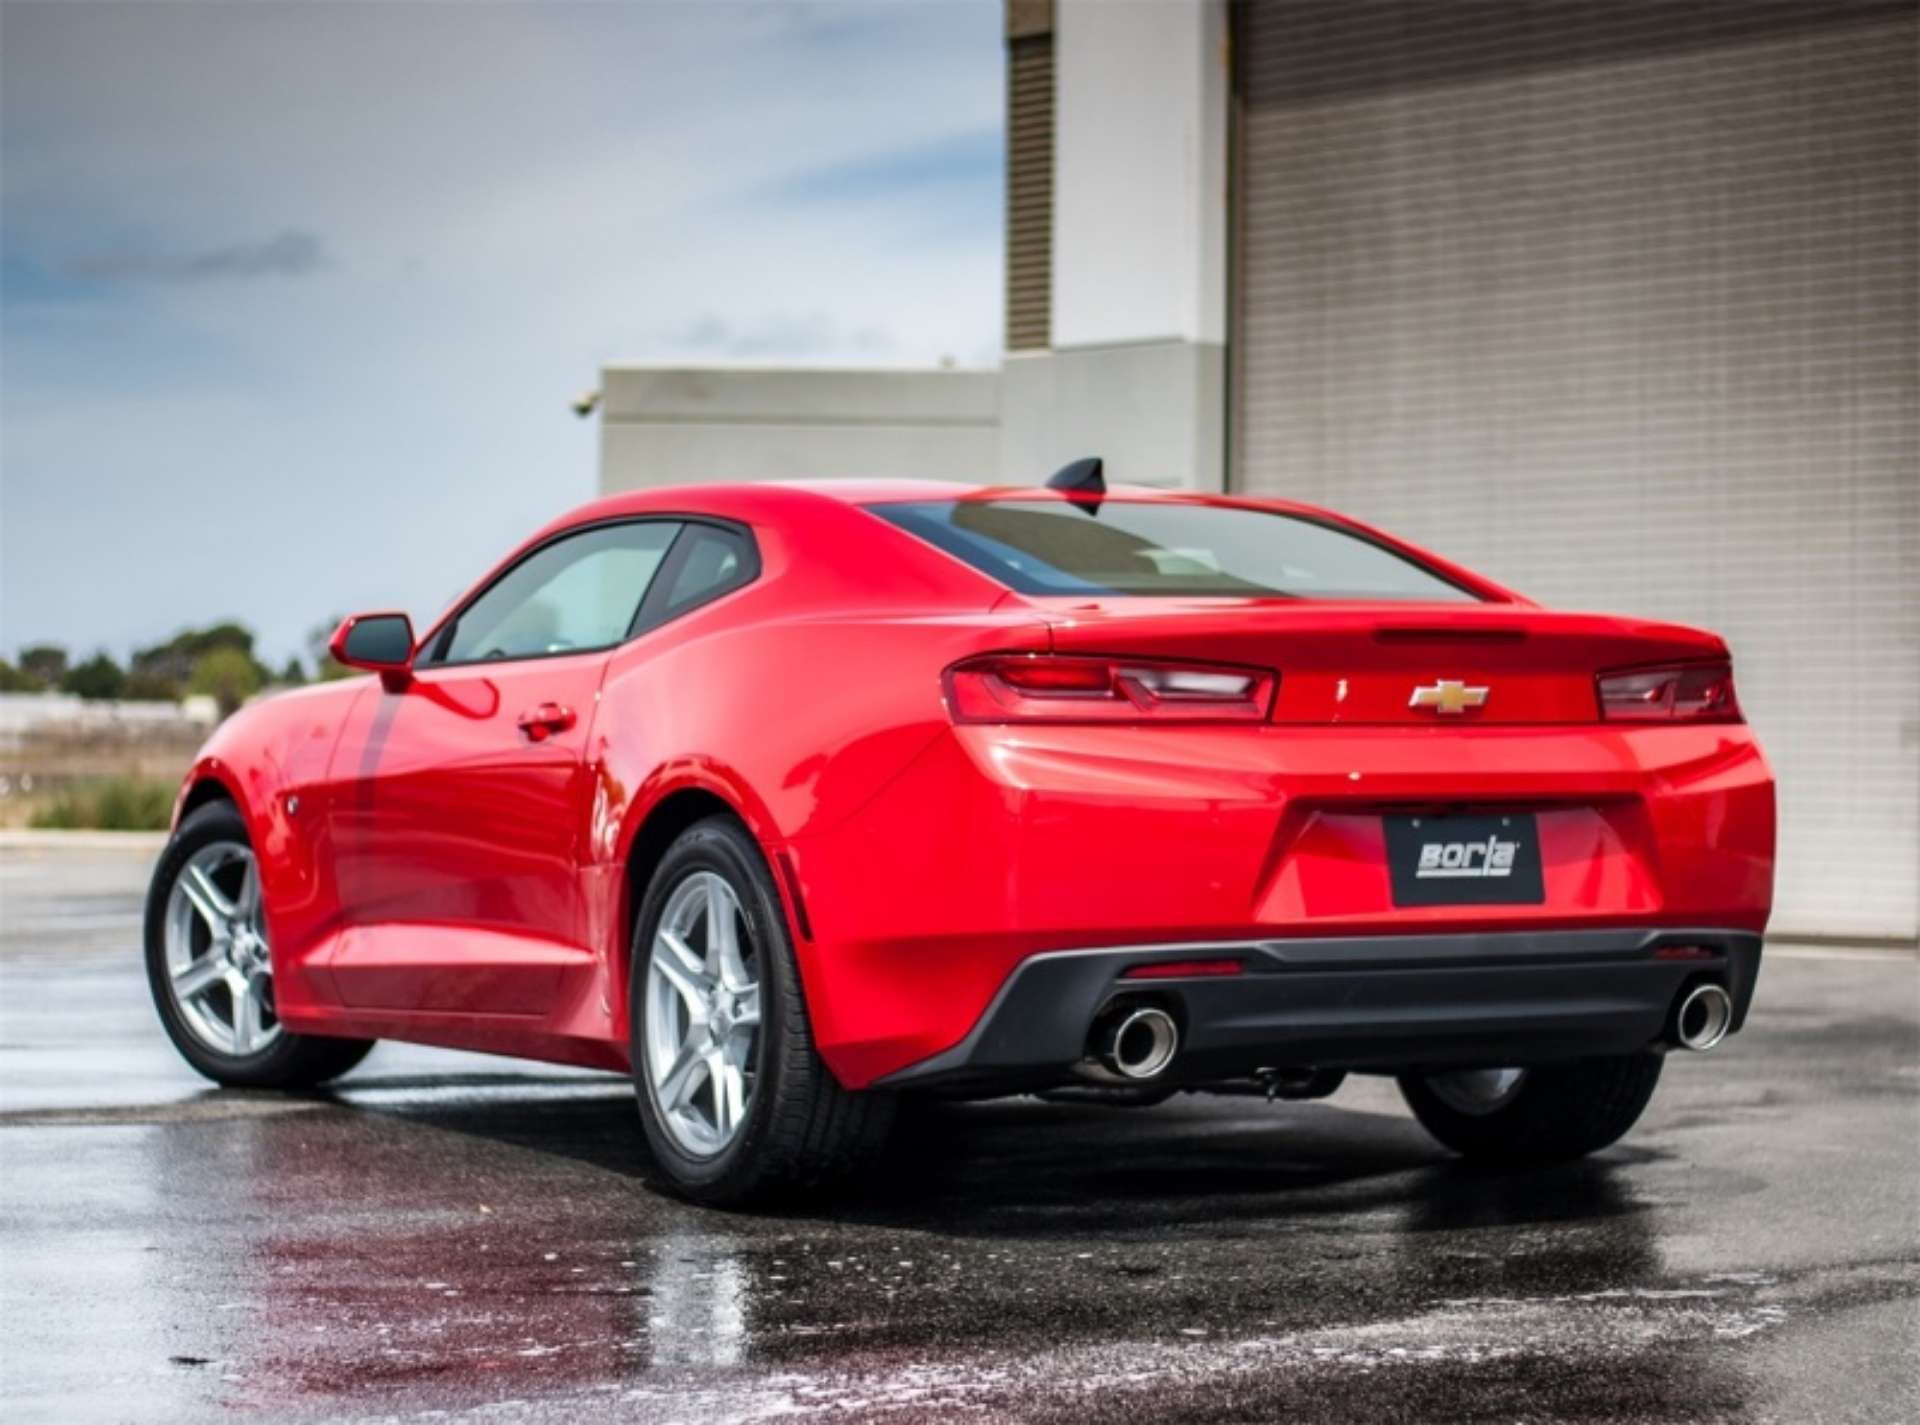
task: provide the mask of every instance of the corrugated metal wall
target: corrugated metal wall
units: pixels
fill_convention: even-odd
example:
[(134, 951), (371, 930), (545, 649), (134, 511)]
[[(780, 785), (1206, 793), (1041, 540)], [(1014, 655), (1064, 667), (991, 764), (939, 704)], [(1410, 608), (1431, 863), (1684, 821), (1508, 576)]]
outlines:
[(1743, 697), (1780, 775), (1779, 929), (1909, 938), (1920, 932), (1920, 309), (1916, 291), (1917, 31), (1913, 4), (1545, 0), (1262, 0), (1239, 10), (1233, 484), (1322, 502), (1381, 523), (1554, 605), (1627, 611), (1712, 626), (1733, 642)]
[(1011, 0), (1007, 9), (1007, 23), (1006, 304), (1006, 348), (1011, 351), (1044, 348), (1050, 344), (1055, 96), (1053, 19), (1051, 0)]

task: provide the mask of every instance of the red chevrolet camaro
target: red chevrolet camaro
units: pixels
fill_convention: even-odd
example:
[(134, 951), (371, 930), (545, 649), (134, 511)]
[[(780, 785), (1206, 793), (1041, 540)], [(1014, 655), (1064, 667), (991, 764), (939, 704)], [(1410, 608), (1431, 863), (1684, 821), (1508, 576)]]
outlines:
[(1772, 778), (1735, 699), (1726, 646), (1713, 634), (1638, 619), (1547, 611), (1469, 571), (1332, 513), (1273, 501), (1114, 488), (1086, 461), (1039, 489), (859, 482), (662, 489), (599, 500), (535, 534), (418, 639), (404, 614), (370, 613), (341, 624), (333, 656), (371, 674), (264, 699), (224, 723), (190, 771), (148, 901), (145, 952), (160, 1019), (192, 1066), (224, 1085), (309, 1086), (344, 1072), (382, 1037), (630, 1071), (658, 1171), (686, 1195), (730, 1203), (818, 1184), (859, 1165), (906, 1095), (1062, 1094), (1137, 1105), (1196, 1088), (1318, 1098), (1350, 1071), (1396, 1075), (1419, 1121), (1455, 1151), (1505, 1161), (1565, 1158), (1613, 1143), (1643, 1111), (1669, 1048), (1709, 1049), (1745, 1019), (1769, 914), (1775, 829)]

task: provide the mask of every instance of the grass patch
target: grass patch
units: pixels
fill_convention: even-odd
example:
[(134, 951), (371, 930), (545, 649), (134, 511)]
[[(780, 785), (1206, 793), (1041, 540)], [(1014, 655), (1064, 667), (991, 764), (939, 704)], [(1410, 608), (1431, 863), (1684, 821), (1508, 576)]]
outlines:
[(166, 830), (169, 824), (177, 786), (170, 782), (130, 777), (115, 777), (65, 788), (31, 813), (28, 826), (38, 829), (140, 831)]

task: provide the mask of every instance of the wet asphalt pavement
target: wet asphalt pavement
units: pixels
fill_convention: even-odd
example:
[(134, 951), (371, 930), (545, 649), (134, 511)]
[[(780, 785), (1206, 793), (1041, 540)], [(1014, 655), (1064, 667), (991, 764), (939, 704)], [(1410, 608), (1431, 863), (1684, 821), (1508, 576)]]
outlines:
[(433, 1419), (466, 1412), (488, 1421), (1298, 1421), (1915, 1421), (1920, 1411), (1920, 963), (1910, 953), (1771, 949), (1750, 1028), (1714, 1056), (1675, 1056), (1649, 1115), (1623, 1144), (1582, 1165), (1516, 1177), (1464, 1169), (1423, 1136), (1386, 1083), (1354, 1080), (1329, 1102), (1297, 1105), (1189, 1097), (1144, 1112), (1014, 1102), (910, 1111), (885, 1171), (855, 1196), (793, 1216), (732, 1216), (691, 1208), (655, 1193), (626, 1085), (617, 1078), (385, 1045), (325, 1098), (213, 1092), (176, 1060), (151, 1015), (136, 953), (147, 851), (50, 852), (0, 848), (0, 1409), (6, 1420)]

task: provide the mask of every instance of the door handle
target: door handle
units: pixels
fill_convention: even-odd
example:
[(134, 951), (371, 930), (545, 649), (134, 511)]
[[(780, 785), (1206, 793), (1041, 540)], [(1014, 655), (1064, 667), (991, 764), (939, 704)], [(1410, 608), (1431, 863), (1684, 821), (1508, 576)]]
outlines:
[(575, 723), (576, 717), (571, 709), (557, 703), (548, 702), (539, 705), (521, 714), (516, 722), (531, 742), (544, 741), (551, 734), (566, 730)]

